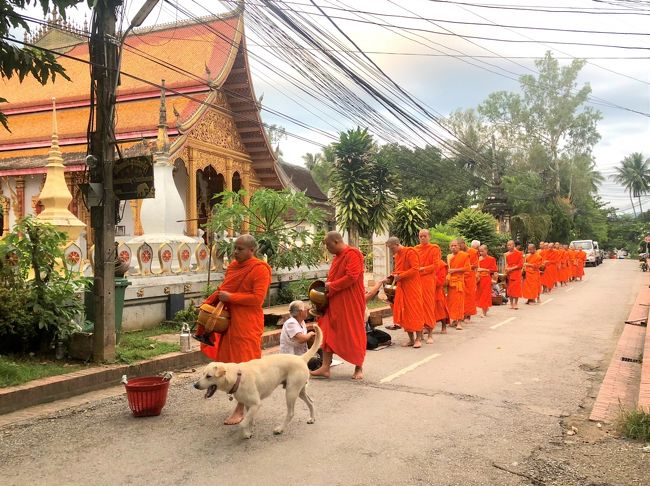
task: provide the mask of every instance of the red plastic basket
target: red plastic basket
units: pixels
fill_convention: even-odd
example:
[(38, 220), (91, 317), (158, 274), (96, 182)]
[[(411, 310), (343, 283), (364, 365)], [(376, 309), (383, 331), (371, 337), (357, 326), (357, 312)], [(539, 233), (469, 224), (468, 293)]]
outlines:
[(134, 416), (139, 417), (160, 415), (162, 409), (166, 402), (170, 382), (162, 377), (144, 377), (127, 380), (129, 381), (125, 384), (129, 406)]

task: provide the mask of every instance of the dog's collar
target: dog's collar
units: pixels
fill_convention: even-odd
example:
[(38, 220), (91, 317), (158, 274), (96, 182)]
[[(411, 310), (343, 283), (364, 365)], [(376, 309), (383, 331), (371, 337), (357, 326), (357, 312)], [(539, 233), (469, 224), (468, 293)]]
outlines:
[(231, 389), (228, 393), (230, 399), (232, 402), (234, 393), (236, 393), (240, 385), (241, 381), (242, 372), (238, 370), (237, 374), (237, 378), (235, 383)]

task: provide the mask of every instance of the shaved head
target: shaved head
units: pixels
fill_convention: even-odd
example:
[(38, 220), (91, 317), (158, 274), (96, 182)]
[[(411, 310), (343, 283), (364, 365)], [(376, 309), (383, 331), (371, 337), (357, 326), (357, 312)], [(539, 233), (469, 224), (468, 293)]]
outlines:
[(335, 231), (329, 231), (325, 236), (325, 240), (327, 241), (336, 242), (340, 242), (344, 241), (342, 236), (339, 232)]
[(388, 246), (399, 245), (400, 243), (400, 241), (398, 237), (392, 236), (394, 237), (389, 237), (386, 242), (387, 247)]
[(240, 236), (235, 240), (233, 256), (239, 263), (242, 263), (254, 256), (255, 251), (257, 246), (256, 242), (253, 236), (249, 234), (245, 234)]
[(343, 251), (347, 246), (342, 236), (339, 232), (334, 231), (330, 231), (325, 235), (324, 242), (327, 249), (329, 253), (336, 255)]
[(474, 248), (479, 248), (480, 246), (480, 241), (478, 240), (473, 240), (471, 243), (471, 247)]

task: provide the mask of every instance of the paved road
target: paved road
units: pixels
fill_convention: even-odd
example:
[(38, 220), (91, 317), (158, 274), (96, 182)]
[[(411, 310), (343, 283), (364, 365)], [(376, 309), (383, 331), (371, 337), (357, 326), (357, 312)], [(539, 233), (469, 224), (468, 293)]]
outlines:
[(350, 382), (351, 366), (336, 367), (331, 381), (311, 381), (310, 392), (317, 405), (317, 424), (307, 425), (307, 409), (299, 402), (295, 419), (283, 436), (273, 436), (271, 431), (285, 413), (281, 389), (263, 404), (252, 440), (241, 440), (238, 429), (219, 425), (232, 405), (222, 393), (207, 401), (191, 387), (192, 376), (178, 377), (171, 388), (167, 406), (159, 418), (133, 419), (122, 395), (0, 430), (0, 476), (3, 484), (231, 484), (235, 485), (502, 484), (528, 484), (525, 478), (499, 468), (514, 470), (538, 448), (563, 438), (562, 418), (577, 413), (594, 394), (594, 382), (601, 376), (643, 276), (634, 261), (607, 261), (600, 268), (588, 268), (585, 281), (555, 291), (540, 304), (511, 311), (504, 306), (492, 308), (490, 318), (473, 320), (464, 331), (450, 330), (448, 335), (436, 335), (436, 342), (419, 350), (396, 347), (368, 353), (364, 383)]

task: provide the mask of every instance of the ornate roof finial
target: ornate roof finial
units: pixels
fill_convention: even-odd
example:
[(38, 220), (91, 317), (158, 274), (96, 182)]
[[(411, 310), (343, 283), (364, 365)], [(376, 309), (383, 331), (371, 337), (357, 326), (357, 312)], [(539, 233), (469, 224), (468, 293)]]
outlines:
[(161, 95), (159, 115), (158, 134), (157, 138), (156, 151), (159, 154), (167, 154), (170, 145), (168, 135), (168, 130), (166, 110), (165, 81), (164, 78), (161, 82)]
[(53, 118), (52, 119), (52, 142), (51, 146), (50, 155), (54, 154), (59, 156), (61, 156), (59, 144), (58, 131), (57, 119), (56, 114), (56, 98), (52, 96), (52, 107), (53, 105), (52, 114)]

